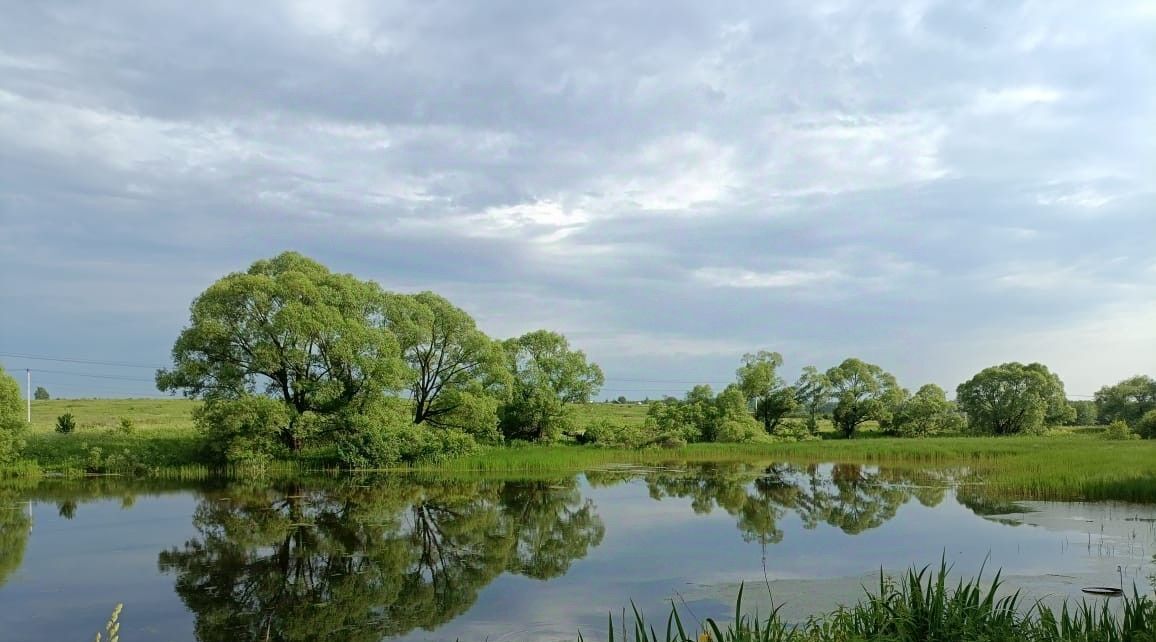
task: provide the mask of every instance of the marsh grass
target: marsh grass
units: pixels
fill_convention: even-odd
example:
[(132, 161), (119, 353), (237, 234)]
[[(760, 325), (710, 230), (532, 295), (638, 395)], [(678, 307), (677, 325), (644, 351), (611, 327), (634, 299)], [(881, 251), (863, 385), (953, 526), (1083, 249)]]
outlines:
[[(444, 475), (495, 475), (518, 476), (578, 472), (615, 466), (679, 466), (698, 463), (810, 463), (833, 462), (871, 464), (893, 467), (947, 467), (968, 472), (960, 481), (981, 486), (984, 495), (993, 499), (1156, 501), (1156, 440), (1102, 440), (1102, 429), (1064, 428), (1045, 436), (897, 438), (882, 436), (868, 428), (857, 438), (759, 444), (693, 444), (678, 448), (619, 449), (566, 445), (488, 448), (472, 455), (447, 461), (424, 463), (388, 471), (416, 471)], [(1, 471), (0, 477), (52, 472), (75, 476), (93, 473), (149, 475), (175, 479), (198, 479), (220, 474), (244, 476), (256, 472), (245, 469), (220, 469), (204, 466), (203, 443), (190, 418), (195, 402), (182, 399), (37, 400), (33, 404), (33, 422), (22, 461)], [(601, 419), (639, 423), (645, 421), (646, 406), (623, 404), (586, 404), (575, 407), (578, 423)], [(284, 474), (327, 471), (333, 467), (334, 453), (320, 450), (271, 464), (261, 473)], [(65, 435), (53, 432), (55, 418), (62, 413), (73, 413), (77, 423), (76, 433)], [(124, 418), (134, 423), (131, 432), (121, 429)]]
[(744, 586), (739, 592), (733, 621), (721, 624), (709, 618), (688, 628), (679, 609), (673, 602), (661, 634), (635, 607), (617, 623), (609, 616), (607, 639), (640, 642), (842, 642), (846, 641), (933, 642), (1001, 641), (1018, 642), (1082, 641), (1087, 642), (1148, 642), (1156, 640), (1156, 604), (1148, 597), (1135, 593), (1115, 609), (1106, 601), (1098, 607), (1083, 601), (1071, 607), (1066, 603), (1057, 611), (1040, 603), (1025, 603), (1018, 592), (1001, 596), (1001, 582), (998, 572), (990, 584), (984, 583), (982, 570), (975, 579), (949, 582), (950, 568), (943, 561), (937, 571), (928, 567), (910, 570), (896, 582), (881, 573), (878, 586), (856, 604), (800, 623), (785, 623), (774, 606), (766, 616), (744, 614), (742, 606)]

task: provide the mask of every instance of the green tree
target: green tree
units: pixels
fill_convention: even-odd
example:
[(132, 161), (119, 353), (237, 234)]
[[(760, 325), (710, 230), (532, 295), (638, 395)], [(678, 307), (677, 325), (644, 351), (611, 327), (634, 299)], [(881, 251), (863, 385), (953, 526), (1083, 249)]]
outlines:
[(208, 405), (260, 396), (276, 399), (285, 406), (284, 422), (276, 431), (277, 442), (290, 450), (299, 450), (310, 438), (342, 431), (349, 417), (365, 411), (386, 391), (402, 387), (405, 368), (395, 336), (380, 323), (386, 298), (376, 284), (360, 281), (350, 275), (332, 273), (322, 265), (299, 254), (288, 252), (254, 263), (247, 272), (229, 274), (212, 285), (192, 302), (189, 323), (173, 345), (173, 369), (157, 371), (157, 388), (205, 399)]
[(1069, 425), (1078, 426), (1090, 426), (1099, 424), (1099, 411), (1097, 403), (1092, 400), (1077, 400), (1069, 402), (1075, 412), (1073, 419), (1069, 423)]
[(954, 432), (962, 429), (965, 422), (954, 406), (946, 397), (945, 390), (934, 384), (926, 384), (912, 396), (903, 391), (904, 398), (893, 411), (890, 420), (883, 426), (886, 431), (903, 436), (917, 437), (946, 432)]
[(388, 326), (398, 340), (402, 354), (409, 367), (408, 385), (413, 407), (413, 423), (461, 429), (487, 440), (497, 438), (498, 402), (509, 386), (509, 374), (501, 344), (492, 340), (477, 328), (474, 319), (444, 298), (430, 291), (413, 295), (391, 295), (386, 310)]
[(652, 403), (648, 409), (647, 426), (649, 431), (662, 437), (673, 437), (690, 442), (738, 442), (751, 441), (760, 431), (760, 427), (747, 410), (747, 399), (737, 385), (733, 384), (716, 395), (710, 385), (695, 385), (682, 400), (672, 399)]
[(0, 464), (6, 464), (11, 463), (17, 459), (24, 445), (25, 421), (24, 410), (18, 382), (0, 366)]
[(1136, 426), (1136, 433), (1140, 436), (1147, 439), (1156, 439), (1156, 410), (1150, 410), (1139, 419)]
[(957, 404), (967, 416), (969, 429), (976, 433), (1000, 435), (1039, 432), (1049, 424), (1058, 425), (1069, 421), (1075, 412), (1067, 401), (1062, 381), (1044, 365), (1037, 363), (1027, 364), (1012, 362), (986, 368), (957, 387)]
[(830, 383), (825, 374), (821, 372), (814, 366), (806, 366), (803, 370), (795, 385), (795, 397), (803, 406), (807, 413), (808, 420), (807, 425), (809, 431), (813, 434), (818, 433), (818, 417), (821, 407), (830, 400), (831, 392)]
[(38, 386), (34, 392), (34, 399), (42, 401), (50, 399), (50, 395), (48, 391), (42, 386)]
[(1099, 409), (1099, 422), (1107, 424), (1117, 420), (1122, 420), (1134, 427), (1142, 416), (1150, 410), (1156, 409), (1156, 380), (1144, 375), (1137, 375), (1110, 386), (1105, 386), (1095, 393), (1095, 401)]
[(797, 407), (795, 392), (776, 372), (783, 362), (782, 356), (778, 352), (761, 351), (745, 354), (742, 358), (742, 364), (736, 371), (738, 385), (755, 416), (762, 424), (767, 433), (773, 434), (783, 418)]
[(861, 424), (870, 420), (885, 422), (889, 420), (891, 411), (901, 397), (901, 391), (894, 376), (886, 372), (879, 366), (867, 363), (855, 358), (850, 358), (827, 371), (826, 375), (835, 403), (833, 417), (836, 425), (848, 439), (853, 437)]
[(605, 382), (603, 372), (597, 364), (588, 362), (585, 353), (579, 350), (572, 350), (566, 338), (560, 334), (544, 330), (539, 330), (503, 342), (509, 371), (512, 376), (511, 395), (500, 411), (500, 423), (503, 434), (510, 439), (522, 439), (538, 441), (551, 441), (570, 429), (572, 424), (570, 405), (576, 403), (587, 403)]

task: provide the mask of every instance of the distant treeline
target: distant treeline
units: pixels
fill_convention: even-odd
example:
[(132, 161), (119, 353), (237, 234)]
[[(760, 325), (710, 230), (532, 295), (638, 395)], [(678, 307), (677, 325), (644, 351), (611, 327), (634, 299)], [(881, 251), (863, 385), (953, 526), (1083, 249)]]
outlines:
[[(828, 417), (842, 436), (853, 438), (864, 424), (874, 421), (884, 433), (909, 437), (961, 432), (998, 435), (1038, 432), (1051, 425), (1117, 422), (1112, 434), (1156, 436), (1156, 381), (1141, 375), (1102, 389), (1091, 402), (1068, 402), (1062, 381), (1041, 364), (1008, 363), (987, 368), (957, 387), (955, 402), (938, 386), (929, 383), (912, 392), (879, 366), (852, 357), (824, 371), (808, 365), (794, 384), (777, 374), (784, 361), (780, 353), (761, 351), (743, 356), (734, 382), (716, 393), (709, 385), (694, 386), (682, 399), (669, 398), (649, 404), (645, 425), (620, 425), (604, 420), (576, 426), (572, 405), (591, 401), (604, 383), (603, 371), (558, 333), (543, 329), (500, 341), (485, 335), (466, 312), (435, 293), (402, 294), (386, 291), (375, 282), (333, 272), (303, 255), (287, 252), (217, 280), (192, 302), (189, 323), (172, 346), (173, 367), (156, 372), (158, 389), (202, 400), (193, 418), (205, 438), (206, 458), (221, 463), (258, 466), (278, 457), (294, 457), (307, 450), (344, 467), (369, 468), (464, 454), (483, 444), (568, 441), (606, 446), (675, 446), (691, 442), (754, 442), (817, 438), (820, 418)], [(16, 459), (22, 446), (21, 398), (18, 383), (0, 370), (0, 464)]]

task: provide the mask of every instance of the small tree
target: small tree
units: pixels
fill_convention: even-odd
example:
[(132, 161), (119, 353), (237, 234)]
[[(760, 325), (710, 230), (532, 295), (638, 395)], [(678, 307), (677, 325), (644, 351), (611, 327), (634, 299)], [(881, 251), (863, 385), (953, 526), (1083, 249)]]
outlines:
[(1148, 439), (1156, 439), (1156, 410), (1151, 410), (1144, 414), (1137, 423), (1136, 433), (1142, 437)]
[(794, 387), (794, 395), (796, 399), (805, 409), (807, 413), (807, 426), (810, 434), (818, 434), (818, 422), (819, 412), (823, 404), (827, 403), (830, 397), (830, 383), (825, 374), (821, 372), (814, 366), (807, 366), (803, 370)]
[(23, 436), (25, 424), (18, 382), (0, 367), (0, 464), (6, 464), (15, 461), (24, 445)]
[(64, 434), (70, 434), (75, 431), (76, 425), (73, 415), (70, 413), (66, 413), (59, 416), (56, 421), (55, 430), (57, 433)]
[(884, 427), (888, 432), (903, 436), (917, 437), (946, 432), (954, 432), (963, 428), (964, 421), (951, 402), (947, 400), (944, 390), (935, 384), (927, 384), (920, 388), (914, 395), (908, 396), (904, 393), (905, 398), (894, 410), (891, 418)]
[(797, 407), (795, 392), (776, 372), (783, 362), (782, 356), (777, 352), (760, 351), (742, 356), (742, 364), (736, 371), (738, 386), (755, 416), (762, 424), (767, 433), (773, 434), (785, 416)]
[(505, 438), (541, 441), (552, 441), (571, 427), (570, 404), (588, 402), (604, 383), (604, 374), (597, 364), (588, 362), (584, 352), (570, 349), (569, 343), (563, 335), (540, 329), (503, 343), (512, 382), (510, 398), (500, 410), (500, 425)]
[(34, 392), (34, 399), (41, 401), (49, 400), (50, 396), (49, 392), (42, 386), (38, 386)]

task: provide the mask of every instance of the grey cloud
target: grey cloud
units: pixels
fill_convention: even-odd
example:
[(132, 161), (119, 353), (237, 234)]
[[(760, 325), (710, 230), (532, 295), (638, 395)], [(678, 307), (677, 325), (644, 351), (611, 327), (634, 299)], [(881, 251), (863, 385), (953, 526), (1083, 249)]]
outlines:
[(299, 249), (333, 265), (403, 290), (436, 289), (459, 301), (496, 335), (550, 325), (569, 332), (619, 378), (728, 379), (741, 351), (766, 347), (786, 352), (792, 368), (858, 354), (890, 365), (901, 375), (950, 385), (978, 360), (1001, 361), (1019, 338), (1036, 338), (1040, 350), (1109, 322), (1118, 336), (1085, 349), (1130, 348), (1080, 377), (1111, 382), (1156, 357), (1156, 340), (1126, 323), (1156, 291), (1150, 245), (1156, 236), (1150, 168), (1156, 160), (1152, 57), (1156, 17), (1141, 1), (1100, 10), (1074, 2), (745, 3), (718, 8), (695, 2), (514, 3), (296, 2), (122, 4), (94, 1), (12, 3), (0, 33), (0, 348), (162, 361), (190, 299), (215, 277), (285, 248)]

